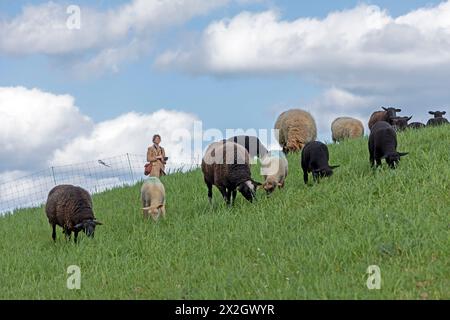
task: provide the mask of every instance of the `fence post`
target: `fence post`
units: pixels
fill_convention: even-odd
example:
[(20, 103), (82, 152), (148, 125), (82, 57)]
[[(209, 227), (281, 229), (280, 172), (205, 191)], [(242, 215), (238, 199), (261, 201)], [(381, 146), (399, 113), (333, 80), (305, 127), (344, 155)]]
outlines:
[(126, 154), (129, 166), (131, 176), (133, 184), (135, 182), (133, 173), (130, 160), (129, 155), (128, 153)]
[(55, 176), (54, 167), (53, 166), (51, 167), (52, 175), (55, 186), (57, 185)]

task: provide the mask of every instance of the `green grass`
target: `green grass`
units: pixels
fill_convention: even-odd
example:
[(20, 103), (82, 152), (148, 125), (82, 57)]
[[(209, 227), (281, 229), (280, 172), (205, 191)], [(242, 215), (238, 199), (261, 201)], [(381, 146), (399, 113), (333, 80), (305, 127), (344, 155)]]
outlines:
[[(399, 135), (399, 151), (410, 151), (395, 171), (386, 167), (376, 170), (369, 168), (367, 138), (330, 146), (331, 164), (340, 164), (333, 177), (311, 186), (304, 186), (299, 166), (299, 155), (289, 155), (290, 172), (285, 189), (268, 198), (259, 190), (259, 201), (252, 205), (239, 196), (234, 209), (227, 208), (220, 197), (218, 190), (214, 188), (214, 207), (208, 205), (206, 188), (200, 171), (163, 177), (167, 194), (167, 220), (156, 223), (143, 221), (140, 209), (139, 186), (117, 189), (94, 196), (94, 204), (97, 217), (105, 225), (98, 227), (94, 241), (82, 236), (78, 245), (65, 241), (59, 228), (56, 245), (51, 241), (51, 229), (42, 208), (25, 210), (0, 218), (0, 298), (7, 299), (450, 299), (450, 293), (450, 193), (450, 126), (405, 132)], [(68, 265), (80, 265), (82, 274), (81, 290), (70, 291), (66, 287)], [(367, 269), (371, 264), (381, 267), (382, 290), (367, 290)], [(257, 166), (253, 176), (260, 180)]]

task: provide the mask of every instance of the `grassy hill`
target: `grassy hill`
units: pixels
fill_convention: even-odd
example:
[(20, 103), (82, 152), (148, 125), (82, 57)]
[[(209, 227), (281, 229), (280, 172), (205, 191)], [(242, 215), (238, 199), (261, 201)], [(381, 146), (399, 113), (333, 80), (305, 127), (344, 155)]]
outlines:
[[(331, 163), (341, 165), (333, 177), (313, 186), (304, 186), (299, 166), (299, 155), (289, 155), (290, 175), (285, 189), (268, 198), (259, 190), (259, 201), (252, 205), (239, 196), (234, 209), (227, 208), (220, 197), (218, 190), (214, 188), (214, 207), (208, 205), (206, 188), (200, 171), (163, 177), (168, 199), (166, 220), (156, 223), (143, 221), (139, 198), (139, 185), (110, 191), (94, 196), (96, 216), (105, 225), (98, 227), (94, 241), (82, 236), (78, 245), (65, 241), (59, 228), (57, 244), (51, 241), (51, 229), (42, 208), (22, 210), (0, 219), (0, 299), (39, 299), (340, 299), (450, 299), (450, 126), (406, 132), (399, 135), (399, 150), (411, 152), (395, 171), (386, 167), (376, 170), (369, 168), (367, 138), (330, 146)], [(66, 270), (69, 265), (80, 265), (82, 274), (81, 290), (71, 291), (66, 288)], [(382, 290), (367, 290), (367, 269), (371, 264), (381, 267)], [(259, 180), (258, 168), (254, 166), (254, 177)]]

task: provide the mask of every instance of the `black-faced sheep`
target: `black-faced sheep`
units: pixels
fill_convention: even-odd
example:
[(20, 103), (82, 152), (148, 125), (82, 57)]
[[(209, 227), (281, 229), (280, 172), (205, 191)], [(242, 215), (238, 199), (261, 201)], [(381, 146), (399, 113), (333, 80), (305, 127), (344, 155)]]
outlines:
[(397, 136), (396, 132), (392, 126), (388, 123), (384, 121), (380, 121), (375, 124), (372, 129), (369, 137), (369, 141), (368, 145), (369, 149), (371, 166), (374, 167), (376, 162), (377, 166), (381, 166), (381, 160), (386, 158), (386, 161), (391, 168), (395, 168), (398, 164), (401, 158), (409, 153), (397, 152)]
[(145, 181), (141, 188), (141, 195), (142, 207), (144, 218), (148, 218), (150, 214), (154, 221), (157, 221), (161, 214), (164, 219), (166, 214), (165, 205), (165, 190), (164, 186), (158, 178), (154, 177), (150, 177), (149, 179)]
[(236, 136), (229, 139), (227, 140), (236, 143), (244, 147), (248, 151), (251, 158), (258, 157), (260, 158), (264, 156), (268, 153), (268, 151), (264, 145), (262, 143), (258, 137), (252, 136), (240, 135), (242, 136)]
[(413, 118), (411, 117), (396, 117), (391, 119), (391, 123), (395, 131), (399, 132), (402, 131), (406, 130), (408, 127), (408, 122)]
[(275, 124), (275, 129), (279, 131), (278, 141), (285, 153), (300, 151), (307, 143), (315, 140), (317, 136), (317, 130), (315, 121), (311, 115), (307, 112), (299, 109), (292, 109), (281, 114), (278, 118)]
[(328, 147), (323, 143), (318, 141), (314, 141), (307, 144), (302, 151), (301, 160), (301, 166), (303, 170), (305, 184), (309, 183), (308, 182), (308, 173), (312, 172), (314, 180), (317, 182), (319, 178), (332, 176), (333, 172), (333, 169), (340, 167), (338, 166), (329, 166), (329, 154)]
[(383, 108), (385, 107), (381, 108), (385, 111), (377, 111), (372, 114), (369, 120), (368, 125), (369, 129), (371, 130), (375, 123), (382, 121), (389, 122), (387, 123), (392, 124), (391, 119), (397, 117), (397, 112), (401, 112), (401, 109), (395, 108)]
[(251, 203), (256, 197), (256, 188), (262, 184), (254, 181), (251, 177), (251, 173), (249, 160), (249, 155), (246, 149), (240, 145), (232, 142), (218, 142), (210, 145), (207, 150), (203, 158), (201, 167), (204, 176), (204, 180), (208, 188), (208, 197), (211, 204), (212, 200), (212, 188), (214, 184), (220, 191), (224, 199), (228, 205), (233, 204), (237, 194), (236, 188)]
[(53, 188), (49, 193), (45, 209), (48, 220), (53, 229), (52, 238), (56, 242), (56, 225), (62, 227), (63, 231), (67, 238), (70, 238), (72, 231), (75, 236), (74, 241), (77, 242), (78, 233), (84, 231), (88, 237), (94, 237), (95, 227), (102, 224), (95, 219), (91, 197), (87, 191), (79, 187), (68, 185), (60, 185)]
[(284, 154), (280, 151), (272, 151), (267, 154), (261, 159), (261, 174), (265, 180), (263, 187), (268, 194), (272, 193), (277, 187), (283, 188), (288, 174), (288, 162)]
[(408, 124), (408, 128), (413, 129), (420, 129), (426, 127), (426, 125), (420, 122), (415, 122)]
[(446, 113), (444, 110), (443, 112), (437, 111), (429, 111), (429, 114), (434, 115), (434, 118), (433, 118), (429, 120), (428, 119), (427, 126), (440, 126), (438, 125), (448, 124), (449, 122), (447, 119), (443, 117)]
[(332, 126), (331, 124), (332, 136), (333, 142), (338, 142), (347, 139), (352, 139), (359, 138), (364, 136), (364, 125), (360, 120), (349, 117), (339, 117), (333, 121)]

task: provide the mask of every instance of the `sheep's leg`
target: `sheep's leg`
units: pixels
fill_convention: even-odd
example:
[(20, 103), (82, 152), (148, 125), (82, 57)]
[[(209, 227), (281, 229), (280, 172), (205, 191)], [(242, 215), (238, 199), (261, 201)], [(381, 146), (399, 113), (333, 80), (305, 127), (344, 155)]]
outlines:
[(53, 224), (52, 227), (53, 231), (52, 229), (52, 237), (53, 241), (56, 241), (56, 224)]
[(212, 186), (213, 188), (212, 184), (207, 184), (208, 190), (208, 199), (210, 204), (212, 204), (212, 197), (213, 195)]
[(166, 214), (165, 205), (161, 207), (161, 213), (163, 218), (165, 219), (166, 218)]
[(233, 191), (229, 189), (228, 189), (226, 193), (226, 201), (229, 207), (230, 206), (231, 208), (233, 199), (232, 197)]
[(379, 167), (383, 164), (382, 163), (381, 159), (377, 158), (379, 159), (376, 159), (377, 167)]
[(373, 156), (371, 154), (370, 159), (370, 163), (372, 168), (375, 167), (375, 160)]
[(66, 240), (70, 240), (71, 236), (71, 234), (72, 232), (66, 229), (65, 228), (64, 232)]
[(75, 231), (74, 234), (74, 242), (77, 243), (78, 233), (78, 231)]
[(223, 197), (227, 204), (229, 204), (229, 199), (227, 195), (227, 191), (225, 187), (220, 187), (219, 189)]
[(232, 205), (234, 205), (237, 195), (237, 190), (233, 190), (232, 195)]
[(307, 170), (303, 170), (304, 178), (304, 183), (307, 184), (308, 182), (308, 174)]

